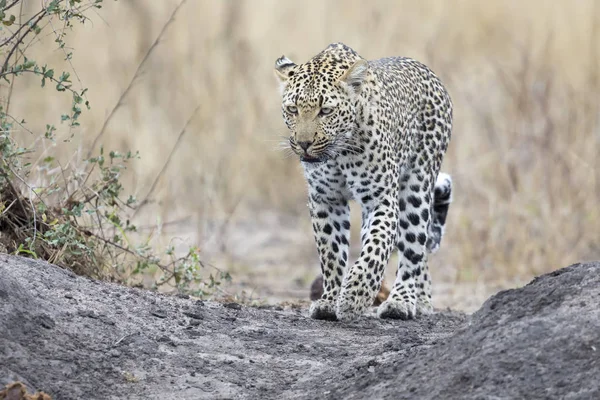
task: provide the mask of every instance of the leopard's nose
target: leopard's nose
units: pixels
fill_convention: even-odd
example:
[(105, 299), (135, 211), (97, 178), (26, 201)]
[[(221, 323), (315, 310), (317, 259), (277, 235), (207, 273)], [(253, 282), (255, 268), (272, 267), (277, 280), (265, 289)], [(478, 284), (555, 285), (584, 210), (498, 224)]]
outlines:
[(312, 145), (312, 142), (308, 141), (300, 141), (296, 143), (306, 152), (311, 145)]

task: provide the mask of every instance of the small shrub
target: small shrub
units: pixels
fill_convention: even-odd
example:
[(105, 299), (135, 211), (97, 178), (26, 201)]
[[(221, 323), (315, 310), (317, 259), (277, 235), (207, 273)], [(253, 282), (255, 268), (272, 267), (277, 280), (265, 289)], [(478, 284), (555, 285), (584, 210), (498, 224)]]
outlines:
[[(51, 154), (31, 164), (30, 155), (37, 153), (37, 147), (24, 147), (15, 140), (15, 131), (27, 131), (31, 135), (37, 135), (26, 128), (26, 121), (10, 114), (10, 97), (15, 79), (25, 74), (38, 76), (42, 88), (52, 84), (58, 95), (69, 94), (73, 97), (70, 112), (61, 116), (62, 124), (72, 133), (79, 124), (79, 118), (83, 109), (89, 109), (85, 88), (75, 88), (69, 72), (57, 72), (49, 66), (27, 58), (33, 36), (40, 35), (45, 28), (51, 27), (58, 48), (64, 52), (67, 61), (74, 55), (66, 50), (65, 39), (68, 32), (77, 23), (85, 23), (87, 10), (101, 7), (103, 0), (96, 0), (84, 3), (79, 0), (56, 0), (45, 2), (40, 10), (24, 21), (21, 16), (23, 0), (0, 0), (0, 21), (4, 26), (0, 32), (0, 52), (6, 56), (0, 69), (0, 77), (7, 85), (8, 97), (0, 106), (0, 243), (3, 250), (12, 253), (46, 260), (87, 276), (133, 284), (139, 281), (139, 277), (149, 272), (161, 271), (152, 287), (172, 288), (180, 292), (203, 296), (208, 294), (224, 280), (230, 279), (229, 275), (211, 266), (210, 274), (201, 259), (199, 248), (191, 247), (184, 255), (178, 255), (172, 246), (159, 253), (151, 244), (152, 236), (142, 237), (129, 219), (137, 205), (136, 199), (127, 193), (121, 181), (122, 174), (129, 164), (140, 156), (134, 152), (105, 151), (101, 146), (99, 153), (91, 156), (80, 167), (62, 166)], [(57, 146), (56, 137), (57, 128), (49, 123), (37, 142), (48, 141)], [(59, 25), (63, 28), (57, 30), (53, 27)]]

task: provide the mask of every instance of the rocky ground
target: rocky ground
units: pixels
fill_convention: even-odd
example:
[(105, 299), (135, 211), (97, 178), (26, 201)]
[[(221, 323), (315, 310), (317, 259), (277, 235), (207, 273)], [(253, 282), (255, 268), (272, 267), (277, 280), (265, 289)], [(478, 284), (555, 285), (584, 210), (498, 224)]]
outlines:
[(32, 390), (43, 390), (57, 399), (426, 399), (599, 399), (600, 391), (600, 263), (577, 264), (538, 278), (523, 288), (501, 292), (490, 298), (473, 316), (446, 310), (414, 321), (383, 321), (369, 316), (352, 323), (316, 321), (306, 318), (306, 309), (248, 308), (235, 303), (216, 303), (164, 295), (87, 279), (43, 262), (9, 256), (0, 256), (0, 386), (19, 379)]

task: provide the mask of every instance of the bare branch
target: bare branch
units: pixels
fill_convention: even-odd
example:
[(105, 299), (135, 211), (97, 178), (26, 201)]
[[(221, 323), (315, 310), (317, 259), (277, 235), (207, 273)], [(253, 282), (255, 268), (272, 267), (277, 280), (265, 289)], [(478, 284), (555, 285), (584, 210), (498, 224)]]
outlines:
[[(10, 85), (8, 94), (7, 99), (6, 109), (5, 113), (9, 115), (10, 105), (10, 101), (12, 96), (14, 85), (14, 79), (12, 79)], [(21, 24), (22, 10), (23, 6), (23, 2), (21, 2), (20, 5), (18, 18), (19, 24)], [(18, 59), (18, 55), (17, 55), (14, 62), (13, 67), (14, 68), (16, 67)], [(20, 43), (17, 43), (17, 49), (19, 44)]]
[[(14, 6), (20, 1), (22, 0), (14, 0), (13, 2), (6, 6), (3, 10), (5, 12)], [(22, 7), (22, 3), (21, 1), (21, 5)]]
[(156, 188), (157, 184), (161, 177), (167, 169), (172, 159), (172, 157), (178, 147), (180, 143), (182, 138), (186, 132), (189, 125), (198, 111), (199, 111), (200, 105), (198, 105), (192, 113), (183, 128), (179, 133), (177, 140), (159, 173), (157, 175), (150, 189), (146, 195), (144, 199), (135, 210), (132, 216), (132, 218), (136, 216), (140, 209), (144, 207), (149, 201), (149, 198)]
[(126, 88), (119, 98), (117, 102), (102, 125), (101, 129), (94, 139), (88, 151), (87, 158), (90, 158), (92, 153), (98, 142), (105, 132), (108, 125), (112, 119), (116, 111), (120, 108), (133, 86), (133, 85), (140, 73), (142, 68), (149, 58), (150, 55), (154, 49), (158, 44), (165, 33), (167, 29), (174, 20), (175, 16), (180, 8), (185, 4), (187, 0), (182, 0), (173, 11), (170, 17), (162, 28), (161, 31), (146, 53), (144, 57), (136, 69), (136, 70)]

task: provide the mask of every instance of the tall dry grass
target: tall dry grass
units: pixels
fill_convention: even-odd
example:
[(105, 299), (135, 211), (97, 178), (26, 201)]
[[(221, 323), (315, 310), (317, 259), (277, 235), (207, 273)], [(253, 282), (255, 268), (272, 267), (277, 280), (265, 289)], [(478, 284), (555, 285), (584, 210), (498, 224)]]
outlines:
[[(280, 115), (278, 94), (272, 72), (274, 60), (282, 54), (302, 63), (330, 43), (341, 40), (369, 59), (392, 55), (407, 55), (428, 64), (447, 85), (455, 104), (454, 136), (443, 168), (455, 177), (455, 196), (442, 249), (431, 261), (435, 279), (450, 282), (481, 281), (504, 286), (579, 260), (600, 259), (600, 5), (596, 0), (560, 1), (371, 1), (225, 1), (189, 0), (181, 6), (157, 43), (153, 44), (179, 2), (130, 0), (108, 3), (89, 25), (73, 32), (68, 42), (74, 49), (73, 66), (89, 94), (92, 110), (82, 117), (82, 127), (69, 144), (59, 146), (64, 162), (79, 163), (100, 131), (99, 143), (111, 149), (139, 149), (143, 157), (127, 179), (137, 197), (144, 200), (156, 180), (148, 203), (135, 218), (153, 227), (157, 220), (186, 222), (162, 226), (172, 234), (190, 234), (202, 244), (219, 235), (234, 235), (225, 226), (233, 214), (238, 221), (249, 221), (248, 237), (256, 233), (253, 229), (281, 229), (277, 225), (253, 226), (251, 222), (261, 210), (274, 210), (277, 214), (299, 216), (291, 221), (306, 221), (305, 188), (296, 159), (287, 159), (276, 150), (278, 137), (286, 134)], [(55, 122), (69, 103), (57, 101), (54, 93), (40, 90), (34, 81), (24, 79), (14, 87), (11, 111), (27, 120), (31, 129), (41, 131), (46, 122)], [(36, 56), (60, 64), (63, 56), (46, 40), (35, 47)], [(304, 222), (292, 222), (303, 234), (310, 243), (310, 227)], [(238, 270), (234, 280), (253, 273), (250, 267)], [(20, 138), (26, 143), (36, 139), (23, 131)], [(312, 249), (305, 257), (313, 263)]]

